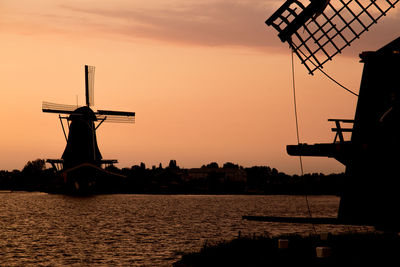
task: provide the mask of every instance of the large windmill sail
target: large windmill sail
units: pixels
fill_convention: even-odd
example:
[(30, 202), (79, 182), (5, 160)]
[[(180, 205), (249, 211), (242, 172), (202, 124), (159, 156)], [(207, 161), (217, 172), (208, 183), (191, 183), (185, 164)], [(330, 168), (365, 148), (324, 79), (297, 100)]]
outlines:
[(287, 42), (297, 56), (311, 74), (330, 60), (336, 55), (340, 53), (355, 40), (359, 39), (362, 34), (367, 31), (392, 9), (399, 0), (287, 0), (277, 11), (266, 20), (267, 26), (273, 26), (278, 32), (278, 36), (282, 42)]

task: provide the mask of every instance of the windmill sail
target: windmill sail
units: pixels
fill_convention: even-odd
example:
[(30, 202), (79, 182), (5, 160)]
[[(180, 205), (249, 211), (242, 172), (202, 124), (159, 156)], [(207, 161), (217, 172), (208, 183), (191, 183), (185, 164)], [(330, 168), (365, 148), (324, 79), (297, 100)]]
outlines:
[(128, 123), (134, 123), (135, 121), (135, 112), (118, 111), (104, 110), (99, 110), (96, 112), (96, 116), (98, 120), (108, 122)]
[(89, 106), (93, 106), (94, 104), (94, 82), (95, 68), (96, 67), (92, 66), (85, 65), (85, 89), (86, 105)]
[(104, 110), (98, 110), (97, 113), (101, 115), (108, 115), (125, 116), (129, 116), (133, 117), (135, 116), (135, 112), (118, 111)]
[(44, 112), (51, 113), (72, 114), (74, 110), (75, 110), (80, 106), (74, 105), (59, 104), (50, 102), (43, 101), (42, 104), (42, 111)]
[(135, 117), (131, 117), (114, 115), (96, 115), (97, 120), (100, 121), (116, 123), (134, 123), (135, 121)]
[(399, 2), (399, 0), (310, 0), (287, 0), (271, 17), (266, 20), (266, 24), (273, 27), (278, 31), (278, 35), (282, 42), (287, 42), (293, 51), (312, 75), (317, 68), (322, 68), (325, 63), (330, 60), (357, 39), (374, 24)]

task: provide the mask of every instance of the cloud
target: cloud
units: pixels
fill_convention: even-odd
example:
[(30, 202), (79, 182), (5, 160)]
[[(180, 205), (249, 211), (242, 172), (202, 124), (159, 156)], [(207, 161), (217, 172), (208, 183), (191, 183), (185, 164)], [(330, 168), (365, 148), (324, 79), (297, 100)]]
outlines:
[[(80, 16), (89, 17), (88, 23), (104, 23), (101, 32), (109, 34), (117, 34), (130, 38), (144, 38), (169, 42), (206, 46), (237, 46), (261, 49), (274, 49), (287, 53), (288, 45), (280, 42), (275, 29), (266, 26), (264, 22), (284, 1), (253, 0), (231, 1), (210, 0), (206, 2), (185, 1), (172, 3), (167, 6), (154, 5), (150, 7), (144, 7), (139, 4), (134, 4), (116, 7), (105, 6), (101, 7), (85, 7), (81, 5), (63, 6), (63, 8)], [(391, 9), (392, 14), (382, 19), (377, 26), (375, 25), (365, 35), (369, 37), (364, 41), (357, 40), (351, 47), (344, 50), (344, 54), (354, 54), (354, 51), (370, 44), (374, 47), (397, 31), (400, 20), (398, 13)]]
[[(59, 0), (56, 4), (48, 5), (42, 4), (40, 8), (26, 10), (25, 14), (20, 15), (18, 21), (9, 23), (7, 27), (20, 26), (25, 21), (24, 33), (72, 34), (81, 37), (83, 33), (88, 36), (114, 36), (111, 38), (136, 39), (141, 38), (187, 45), (210, 46), (235, 46), (267, 50), (271, 52), (279, 52), (288, 53), (288, 45), (281, 42), (277, 36), (277, 31), (273, 28), (268, 26), (263, 22), (285, 1), (277, 0), (238, 0), (234, 1), (212, 0), (201, 2), (190, 0), (172, 0), (167, 2), (155, 0), (151, 0), (147, 2), (137, 1), (115, 0), (111, 5), (109, 1), (84, 1), (69, 1)], [(355, 41), (351, 46), (343, 51), (345, 55), (354, 55), (365, 49), (370, 49), (374, 50), (387, 42), (388, 35), (391, 40), (399, 31), (400, 15), (395, 8), (359, 40)], [(46, 9), (46, 5), (53, 8)]]
[(107, 22), (103, 31), (109, 33), (120, 34), (133, 38), (149, 38), (164, 41), (209, 46), (235, 46), (258, 47), (275, 46), (281, 42), (276, 38), (270, 38), (277, 33), (266, 26), (264, 22), (277, 6), (273, 4), (269, 5), (264, 1), (208, 1), (204, 3), (190, 2), (186, 2), (170, 6), (147, 8), (142, 8), (135, 6), (123, 9), (105, 7), (101, 8), (76, 6), (63, 6), (64, 9), (89, 16), (95, 21), (102, 21)]

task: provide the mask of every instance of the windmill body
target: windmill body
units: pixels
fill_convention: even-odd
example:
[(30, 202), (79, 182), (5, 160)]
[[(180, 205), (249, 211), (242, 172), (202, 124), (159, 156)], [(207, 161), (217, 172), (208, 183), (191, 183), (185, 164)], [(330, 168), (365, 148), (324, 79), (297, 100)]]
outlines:
[[(400, 77), (397, 73), (400, 68), (400, 37), (375, 52), (365, 52), (360, 55), (361, 61), (364, 65), (357, 106), (354, 120), (333, 120), (337, 125), (333, 130), (337, 135), (343, 135), (344, 130), (351, 132), (351, 140), (344, 140), (343, 136), (336, 138), (332, 143), (288, 145), (287, 152), (291, 155), (318, 156), (335, 158), (346, 166), (346, 173), (347, 179), (342, 193), (338, 216), (339, 222), (345, 224), (358, 224), (373, 225), (379, 229), (400, 231), (400, 219), (399, 215), (400, 197), (398, 190), (400, 188), (399, 169), (400, 158), (398, 153), (400, 148)], [(341, 122), (353, 123), (353, 128), (341, 128)]]
[(95, 126), (97, 119), (93, 111), (87, 106), (78, 108), (69, 116), (68, 120), (71, 122), (69, 128), (68, 141), (66, 147), (62, 156), (64, 168), (70, 168), (83, 163), (90, 163), (100, 167), (101, 165), (102, 156), (98, 147)]
[[(86, 106), (80, 106), (56, 104), (48, 102), (43, 102), (42, 111), (48, 113), (58, 113), (60, 121), (67, 143), (61, 159), (46, 159), (63, 177), (64, 183), (77, 191), (82, 191), (83, 188), (87, 189), (96, 182), (97, 177), (113, 176), (114, 175), (102, 169), (102, 165), (107, 165), (117, 163), (117, 160), (104, 160), (100, 152), (97, 141), (96, 130), (103, 122), (113, 122), (134, 123), (135, 112), (104, 110), (93, 111), (91, 107), (94, 102), (94, 67), (90, 66), (85, 66), (85, 90)], [(63, 121), (67, 121), (69, 131), (67, 136)]]

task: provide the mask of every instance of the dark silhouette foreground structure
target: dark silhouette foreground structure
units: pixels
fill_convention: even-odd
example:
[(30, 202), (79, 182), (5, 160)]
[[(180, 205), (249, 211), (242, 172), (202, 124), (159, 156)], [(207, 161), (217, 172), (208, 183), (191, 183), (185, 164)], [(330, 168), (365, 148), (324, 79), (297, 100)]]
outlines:
[[(400, 215), (399, 217), (400, 197), (398, 191), (400, 187), (399, 151), (400, 147), (400, 74), (400, 37), (374, 52), (361, 52), (360, 57), (364, 66), (356, 110), (354, 119), (329, 119), (336, 124), (332, 131), (336, 133), (333, 143), (287, 145), (287, 153), (294, 156), (317, 156), (334, 158), (346, 166), (347, 179), (342, 194), (337, 220), (314, 218), (304, 218), (304, 222), (371, 225), (389, 231), (400, 232)], [(312, 75), (313, 70), (321, 70), (323, 64), (348, 46), (380, 18), (386, 14), (399, 1), (352, 1), (312, 1), (306, 6), (301, 1), (288, 0), (265, 22), (278, 30), (281, 42), (287, 42)], [(299, 222), (298, 218), (253, 217), (249, 215), (246, 219), (289, 222)], [(344, 139), (344, 132), (352, 133), (350, 141)], [(353, 124), (353, 127), (342, 127), (342, 124)]]
[[(104, 160), (98, 147), (96, 133), (97, 128), (104, 122), (134, 122), (135, 113), (133, 112), (102, 110), (93, 111), (91, 107), (94, 103), (94, 67), (85, 65), (85, 93), (86, 105), (81, 107), (72, 105), (63, 105), (46, 102), (43, 102), (43, 112), (52, 113), (58, 113), (67, 144), (61, 159), (48, 159), (47, 162), (51, 163), (62, 179), (60, 183), (59, 188), (55, 188), (56, 191), (71, 193), (88, 193), (95, 189), (97, 184), (109, 180), (122, 178), (119, 174), (109, 172), (103, 169), (101, 165), (109, 165), (117, 162), (117, 160)], [(69, 132), (67, 137), (62, 119), (67, 121)]]
[[(363, 52), (360, 57), (364, 67), (357, 106), (352, 128), (341, 128), (340, 122), (350, 122), (350, 120), (333, 120), (337, 126), (332, 129), (340, 139), (332, 143), (311, 145), (303, 144), (286, 147), (289, 155), (316, 156), (333, 157), (346, 166), (346, 173), (348, 177), (341, 200), (338, 218), (338, 222), (348, 224), (362, 224), (373, 225), (379, 228), (400, 231), (400, 218), (398, 214), (400, 203), (400, 195), (398, 191), (400, 184), (399, 176), (400, 172), (399, 166), (400, 158), (398, 154), (400, 147), (400, 115), (399, 111), (400, 79), (398, 72), (400, 68), (400, 37), (375, 52)], [(351, 131), (351, 141), (344, 141), (342, 136), (344, 130)]]

